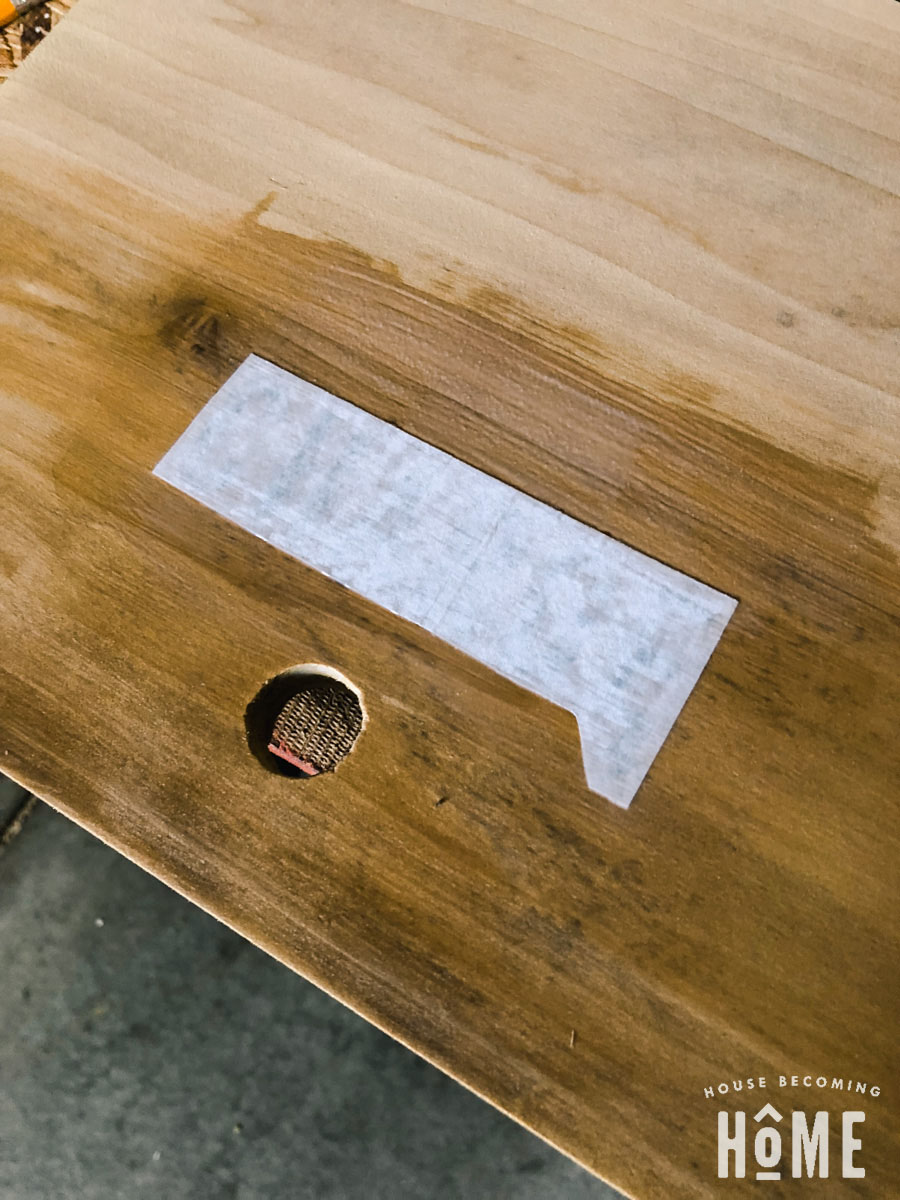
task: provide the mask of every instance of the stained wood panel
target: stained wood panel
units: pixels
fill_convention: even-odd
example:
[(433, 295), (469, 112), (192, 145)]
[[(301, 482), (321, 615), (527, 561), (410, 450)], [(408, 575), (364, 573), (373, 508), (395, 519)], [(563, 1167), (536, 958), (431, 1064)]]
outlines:
[[(335, 2), (82, 0), (45, 46), (3, 88), (0, 111), (4, 246), (0, 296), (3, 532), (0, 544), (0, 745), (4, 770), (630, 1194), (642, 1197), (716, 1196), (714, 1107), (702, 1089), (723, 1079), (819, 1071), (882, 1084), (864, 1125), (866, 1181), (843, 1183), (842, 1195), (888, 1195), (896, 1177), (897, 872), (900, 687), (897, 291), (900, 8), (866, 0), (830, 5), (661, 2), (657, 5)], [(733, 621), (630, 811), (616, 811), (586, 791), (574, 719), (216, 517), (149, 474), (201, 406), (249, 352), (268, 358), (536, 497), (741, 600)], [(306, 660), (332, 664), (362, 688), (371, 722), (337, 775), (302, 784), (265, 773), (244, 744), (243, 710), (264, 679)]]

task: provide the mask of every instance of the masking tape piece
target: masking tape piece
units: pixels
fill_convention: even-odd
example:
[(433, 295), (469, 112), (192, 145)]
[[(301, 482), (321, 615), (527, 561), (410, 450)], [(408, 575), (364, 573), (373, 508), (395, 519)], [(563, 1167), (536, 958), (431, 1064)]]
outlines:
[(154, 474), (240, 526), (393, 613), (416, 624), (512, 680), (574, 713), (578, 722), (588, 787), (620, 806), (628, 806), (693, 688), (736, 606), (735, 600), (662, 564), (264, 360), (251, 355), (223, 385), (157, 466)]

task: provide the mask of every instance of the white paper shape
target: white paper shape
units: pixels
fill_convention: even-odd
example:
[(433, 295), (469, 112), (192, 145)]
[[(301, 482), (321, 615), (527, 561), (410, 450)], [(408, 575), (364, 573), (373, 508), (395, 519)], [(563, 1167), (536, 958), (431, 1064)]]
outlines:
[(155, 469), (155, 474), (250, 532), (401, 617), (410, 620), (508, 678), (576, 714), (588, 787), (620, 806), (628, 806), (686, 700), (736, 606), (735, 600), (658, 562), (268, 362), (251, 355), (213, 397)]

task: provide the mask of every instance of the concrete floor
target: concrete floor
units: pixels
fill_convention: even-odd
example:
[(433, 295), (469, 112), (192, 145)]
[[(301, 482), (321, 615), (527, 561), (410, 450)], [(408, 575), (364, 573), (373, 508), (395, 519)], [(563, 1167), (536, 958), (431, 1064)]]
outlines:
[[(459, 1086), (53, 811), (40, 804), (0, 855), (0, 1200), (450, 1200), (615, 1200), (617, 1194)], [(8, 820), (17, 799), (9, 785), (0, 788), (0, 828)]]

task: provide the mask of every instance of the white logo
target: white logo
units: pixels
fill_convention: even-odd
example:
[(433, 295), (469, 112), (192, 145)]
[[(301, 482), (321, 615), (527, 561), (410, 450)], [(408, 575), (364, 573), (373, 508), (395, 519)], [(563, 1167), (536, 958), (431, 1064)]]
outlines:
[[(790, 1127), (784, 1129), (784, 1136), (790, 1135), (790, 1178), (830, 1178), (830, 1115), (828, 1111), (817, 1111), (810, 1127), (806, 1112), (796, 1110), (792, 1112)], [(751, 1127), (752, 1150), (757, 1168), (755, 1178), (759, 1181), (777, 1181), (783, 1178), (784, 1137), (777, 1125), (785, 1119), (771, 1104), (766, 1104), (752, 1119), (759, 1127), (754, 1134)], [(745, 1178), (747, 1173), (747, 1118), (744, 1111), (718, 1113), (718, 1175), (720, 1179)], [(854, 1164), (854, 1154), (861, 1148), (862, 1140), (854, 1135), (855, 1126), (866, 1119), (863, 1111), (845, 1111), (841, 1115), (840, 1150), (841, 1178), (865, 1178), (865, 1169)], [(774, 1124), (761, 1124), (768, 1119)]]
[[(862, 1147), (861, 1127), (866, 1118), (865, 1112), (856, 1108), (834, 1113), (824, 1109), (809, 1113), (788, 1101), (778, 1101), (784, 1112), (767, 1102), (758, 1110), (720, 1110), (717, 1115), (718, 1145), (717, 1166), (719, 1179), (745, 1179), (749, 1175), (759, 1181), (777, 1181), (789, 1178), (826, 1179), (830, 1178), (863, 1179), (866, 1173), (857, 1156)], [(835, 1078), (807, 1076), (778, 1076), (777, 1086), (783, 1089), (814, 1089), (843, 1092), (843, 1096), (865, 1094), (877, 1099), (881, 1088), (864, 1083)], [(707, 1099), (731, 1093), (767, 1089), (766, 1077), (758, 1077), (704, 1088)]]

